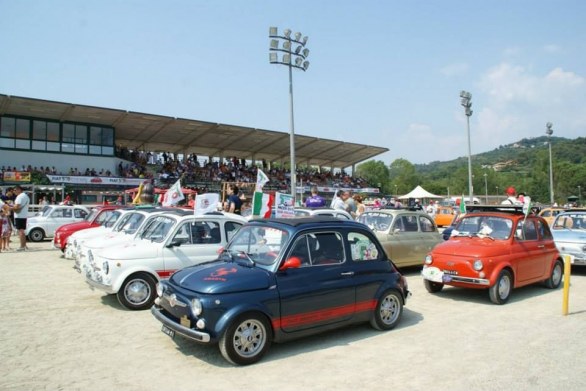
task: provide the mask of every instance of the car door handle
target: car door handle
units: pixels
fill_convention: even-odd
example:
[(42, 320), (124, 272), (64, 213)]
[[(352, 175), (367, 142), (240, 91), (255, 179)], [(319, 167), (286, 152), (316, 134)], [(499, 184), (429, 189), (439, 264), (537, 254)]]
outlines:
[(340, 275), (345, 276), (350, 276), (354, 275), (354, 272), (352, 271), (348, 272), (344, 272), (340, 273)]

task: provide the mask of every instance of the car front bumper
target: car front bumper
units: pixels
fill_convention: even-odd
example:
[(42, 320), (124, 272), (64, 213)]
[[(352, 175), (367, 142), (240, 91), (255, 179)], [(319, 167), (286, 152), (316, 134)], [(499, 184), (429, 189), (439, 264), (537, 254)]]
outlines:
[(469, 284), (479, 286), (490, 286), (490, 280), (482, 278), (476, 277), (471, 277), (458, 275), (448, 274), (436, 267), (431, 266), (427, 266), (422, 269), (421, 274), (423, 278), (430, 281), (444, 284), (457, 283)]
[(115, 291), (111, 285), (107, 285), (100, 282), (94, 280), (90, 277), (86, 275), (86, 283), (89, 285), (90, 289), (98, 289), (107, 293), (108, 294), (114, 294), (118, 292), (116, 291)]
[(151, 307), (151, 312), (155, 318), (168, 328), (190, 339), (203, 343), (209, 343), (211, 339), (209, 334), (204, 332), (194, 330), (190, 328), (186, 327), (167, 317), (162, 309), (155, 305)]

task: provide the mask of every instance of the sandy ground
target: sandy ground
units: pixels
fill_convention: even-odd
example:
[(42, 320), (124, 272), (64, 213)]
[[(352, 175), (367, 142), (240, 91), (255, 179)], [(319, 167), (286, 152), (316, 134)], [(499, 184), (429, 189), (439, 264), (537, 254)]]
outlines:
[(509, 303), (503, 306), (491, 305), (486, 292), (448, 288), (438, 295), (427, 294), (416, 270), (406, 271), (413, 295), (406, 305), (401, 325), (391, 332), (377, 332), (366, 324), (280, 345), (274, 345), (261, 363), (246, 367), (232, 367), (221, 356), (216, 346), (200, 346), (180, 337), (171, 339), (160, 331), (160, 325), (148, 311), (134, 312), (123, 310), (114, 297), (90, 290), (71, 264), (46, 242), (29, 244), (31, 251), (0, 253), (0, 286), (2, 290), (2, 304), (0, 308), (0, 390), (301, 390), (543, 390), (582, 390), (586, 388), (586, 358), (583, 332), (586, 322), (586, 270), (573, 270), (570, 295), (570, 315), (562, 316), (562, 289), (551, 291), (537, 285), (515, 290)]

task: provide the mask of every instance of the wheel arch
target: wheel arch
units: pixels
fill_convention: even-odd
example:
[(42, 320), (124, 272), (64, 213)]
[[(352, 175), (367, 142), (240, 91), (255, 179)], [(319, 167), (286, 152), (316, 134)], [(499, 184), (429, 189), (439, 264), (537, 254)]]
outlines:
[[(145, 273), (151, 276), (158, 283), (161, 279), (157, 273), (154, 269), (140, 266), (135, 266), (137, 267), (132, 267), (125, 270), (113, 279), (111, 287), (114, 292), (118, 292), (125, 281), (130, 277), (135, 274), (141, 273)], [(111, 268), (114, 266), (110, 266)]]
[(266, 307), (256, 304), (248, 303), (244, 304), (231, 308), (228, 312), (224, 313), (220, 319), (216, 323), (214, 330), (214, 334), (219, 338), (232, 323), (234, 319), (248, 313), (253, 314), (257, 314), (264, 317), (270, 329), (270, 334), (271, 340), (275, 339), (277, 324), (276, 326), (272, 319), (278, 319), (278, 317), (272, 316), (270, 315), (271, 311)]

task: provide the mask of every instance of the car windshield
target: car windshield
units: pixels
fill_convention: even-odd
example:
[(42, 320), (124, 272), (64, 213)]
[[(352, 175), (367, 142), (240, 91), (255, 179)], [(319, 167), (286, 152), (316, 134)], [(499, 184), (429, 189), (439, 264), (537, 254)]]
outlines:
[(159, 243), (163, 241), (169, 233), (175, 222), (175, 220), (168, 216), (156, 216), (151, 222), (145, 229), (142, 234), (140, 238), (144, 239)]
[(557, 215), (557, 216), (552, 226), (554, 230), (566, 229), (579, 230), (586, 230), (586, 213), (565, 213)]
[(488, 237), (499, 240), (506, 240), (511, 236), (512, 228), (512, 220), (504, 217), (492, 216), (463, 216), (460, 220), (452, 232), (452, 236), (471, 236)]
[(393, 220), (393, 215), (385, 213), (368, 212), (363, 214), (359, 217), (358, 221), (366, 225), (374, 231), (377, 232), (387, 232), (391, 225)]
[(239, 258), (247, 258), (256, 264), (267, 266), (273, 265), (279, 257), (279, 255), (288, 241), (289, 235), (287, 231), (271, 227), (251, 225), (252, 226), (243, 226), (236, 234), (227, 247), (225, 251), (233, 261)]
[[(99, 210), (97, 209), (93, 209), (88, 216), (87, 216), (85, 220), (90, 222), (94, 221), (96, 217), (99, 213)], [(45, 211), (45, 209), (43, 209), (43, 214)], [(45, 208), (47, 208), (46, 206)]]
[(113, 211), (104, 223), (103, 226), (107, 228), (113, 227), (118, 220), (121, 214), (121, 212), (119, 211)]
[(40, 211), (40, 216), (45, 217), (49, 216), (54, 208), (50, 206), (44, 206), (41, 212)]

